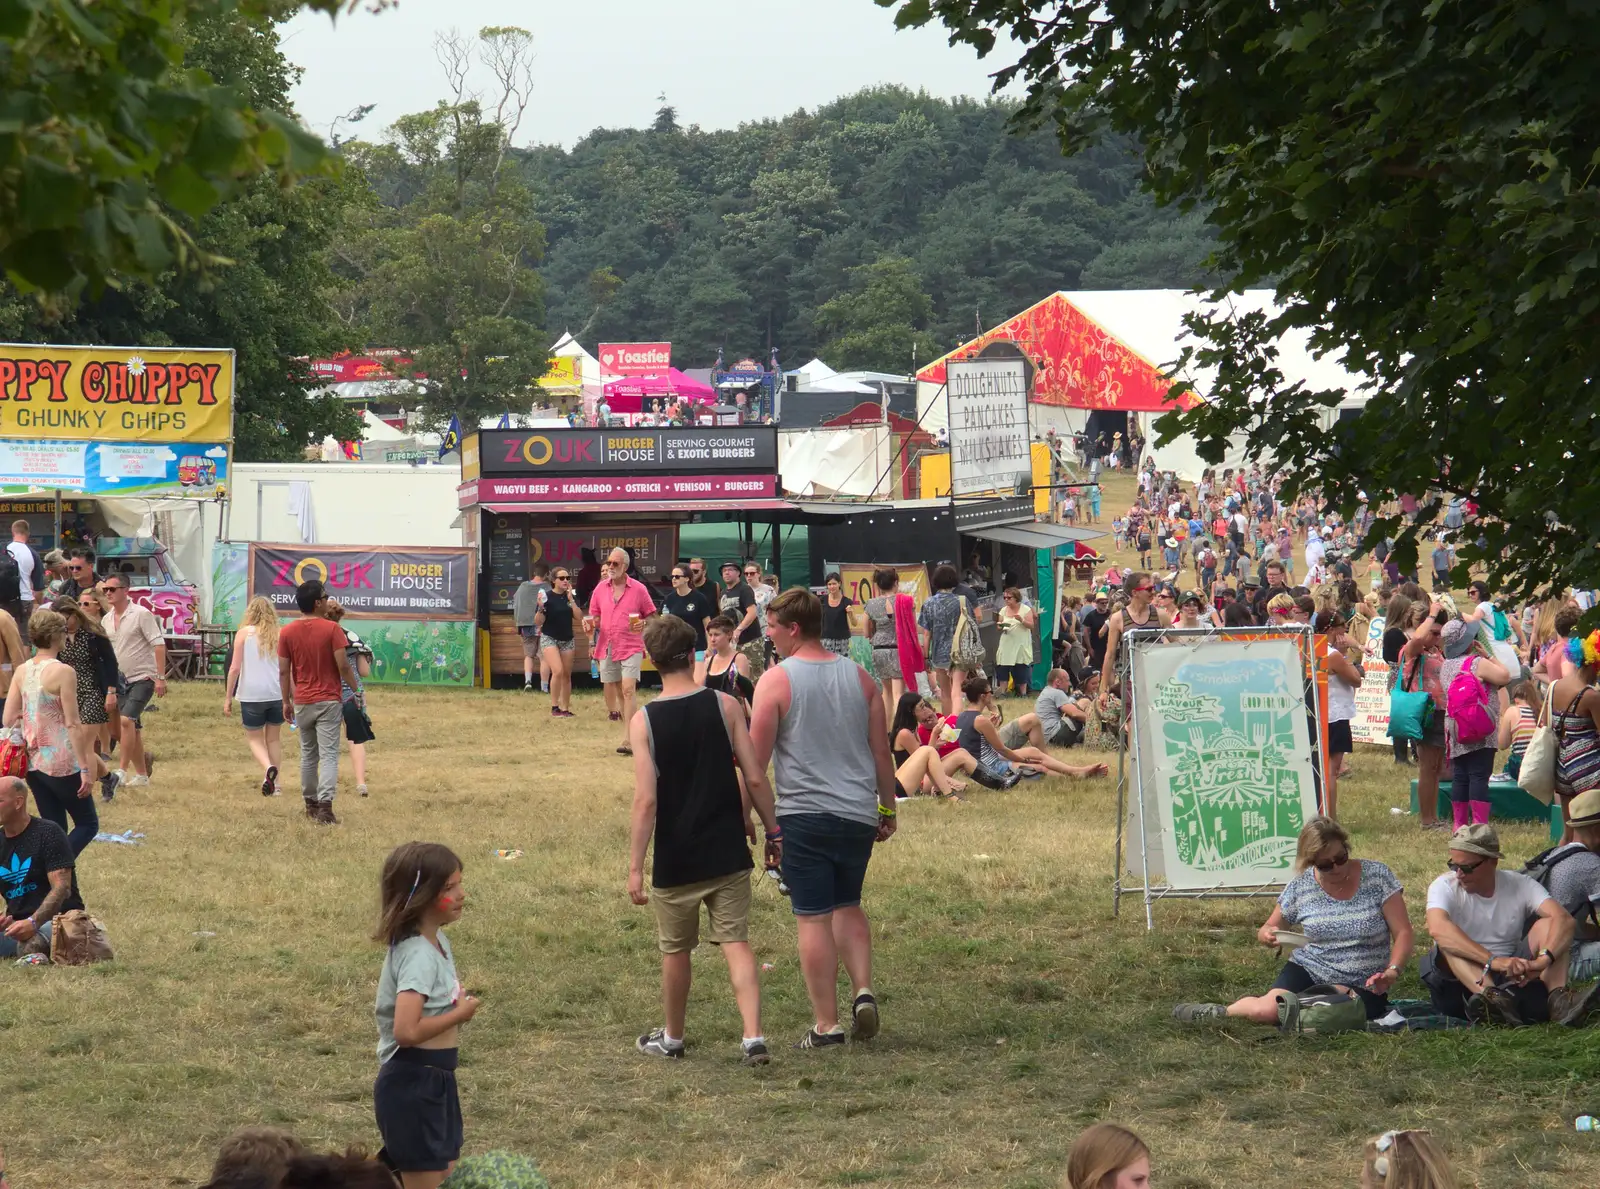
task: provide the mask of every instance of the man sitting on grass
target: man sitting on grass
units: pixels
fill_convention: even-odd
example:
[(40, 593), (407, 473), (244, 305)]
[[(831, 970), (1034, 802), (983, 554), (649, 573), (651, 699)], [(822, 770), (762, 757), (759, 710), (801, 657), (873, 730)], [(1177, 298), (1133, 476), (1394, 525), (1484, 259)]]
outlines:
[(27, 810), (28, 785), (17, 777), (0, 777), (0, 891), (5, 903), (0, 915), (0, 959), (15, 958), (19, 952), (49, 952), (53, 918), (65, 911), (83, 909), (74, 874), (74, 858), (65, 833), (57, 824), (30, 815)]
[(742, 706), (732, 697), (694, 683), (696, 632), (686, 621), (671, 615), (649, 617), (643, 631), (644, 646), (662, 679), (662, 694), (636, 713), (629, 726), (635, 773), (628, 894), (636, 905), (645, 905), (644, 860), (653, 833), (655, 842), (652, 882), (662, 964), (664, 1025), (637, 1038), (639, 1052), (669, 1058), (682, 1058), (692, 951), (698, 943), (700, 907), (705, 904), (709, 926), (706, 939), (723, 949), (743, 1025), (742, 1063), (764, 1066), (770, 1059), (761, 1029), (759, 977), (748, 939), (752, 861), (745, 842), (749, 808), (740, 792), (739, 774), (765, 829), (769, 865), (778, 862), (781, 844), (772, 790), (752, 748)]
[(1460, 827), (1449, 840), (1448, 872), (1432, 881), (1427, 898), (1426, 926), (1436, 945), (1421, 961), (1419, 971), (1437, 1012), (1470, 1021), (1518, 1026), (1568, 1016), (1574, 996), (1565, 986), (1574, 921), (1538, 882), (1523, 874), (1499, 870), (1500, 844), (1496, 831), (1485, 823)]
[(1571, 1027), (1582, 1027), (1600, 1007), (1600, 982), (1591, 981), (1600, 978), (1600, 878), (1600, 787), (1581, 792), (1568, 803), (1569, 822), (1576, 841), (1553, 848), (1528, 866), (1542, 868), (1545, 873), (1539, 877), (1555, 901), (1571, 915), (1575, 923), (1575, 939), (1571, 947), (1568, 974), (1568, 983), (1590, 983), (1581, 994), (1573, 994), (1563, 1013), (1552, 1012), (1553, 1018)]
[(1028, 745), (1041, 750), (1047, 746), (1069, 748), (1082, 742), (1092, 701), (1087, 698), (1075, 696), (1071, 693), (1071, 677), (1065, 669), (1050, 669), (1045, 686), (1036, 700), (1034, 712), (1021, 715), (1004, 725), (1000, 731), (1000, 739), (1009, 748), (1013, 749)]

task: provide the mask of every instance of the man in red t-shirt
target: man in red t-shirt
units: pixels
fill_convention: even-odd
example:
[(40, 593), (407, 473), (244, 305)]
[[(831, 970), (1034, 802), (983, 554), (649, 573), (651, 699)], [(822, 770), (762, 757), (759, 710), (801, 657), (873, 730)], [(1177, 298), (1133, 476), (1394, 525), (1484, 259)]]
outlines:
[(287, 623), (279, 633), (280, 677), (284, 715), (295, 723), (300, 738), (302, 788), (307, 817), (320, 824), (338, 824), (332, 808), (337, 783), (341, 713), (341, 681), (356, 689), (357, 681), (346, 653), (347, 635), (327, 616), (328, 598), (322, 581), (309, 580), (297, 586), (295, 600), (303, 618)]

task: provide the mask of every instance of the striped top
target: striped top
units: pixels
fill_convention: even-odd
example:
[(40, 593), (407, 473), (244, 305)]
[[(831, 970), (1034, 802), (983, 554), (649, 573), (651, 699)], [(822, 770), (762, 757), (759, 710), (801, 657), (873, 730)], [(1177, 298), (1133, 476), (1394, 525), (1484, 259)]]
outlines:
[(1518, 723), (1513, 732), (1510, 747), (1510, 756), (1519, 757), (1524, 755), (1536, 730), (1536, 712), (1529, 706), (1518, 706), (1519, 716)]

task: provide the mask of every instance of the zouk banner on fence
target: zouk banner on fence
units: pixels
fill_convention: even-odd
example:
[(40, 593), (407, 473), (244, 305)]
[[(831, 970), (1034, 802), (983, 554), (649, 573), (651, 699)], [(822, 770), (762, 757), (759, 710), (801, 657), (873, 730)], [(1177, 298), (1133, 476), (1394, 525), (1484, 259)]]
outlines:
[(1282, 884), (1291, 877), (1299, 830), (1318, 811), (1313, 774), (1312, 706), (1305, 685), (1310, 639), (1241, 634), (1186, 639), (1133, 641), (1131, 659), (1134, 760), (1130, 862), (1149, 885), (1196, 891)]
[(318, 578), (351, 617), (397, 620), (466, 620), (475, 618), (475, 550), (468, 548), (434, 547), (397, 548), (366, 546), (250, 544), (249, 595), (267, 597), (280, 613), (298, 614), (294, 593), (299, 583)]

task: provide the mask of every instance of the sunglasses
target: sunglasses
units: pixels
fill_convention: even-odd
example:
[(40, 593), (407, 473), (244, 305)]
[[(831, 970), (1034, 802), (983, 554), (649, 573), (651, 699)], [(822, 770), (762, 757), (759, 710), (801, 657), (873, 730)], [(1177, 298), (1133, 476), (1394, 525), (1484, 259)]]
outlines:
[(1488, 859), (1481, 859), (1471, 863), (1458, 863), (1454, 861), (1447, 861), (1448, 869), (1458, 874), (1469, 875), (1482, 866)]
[(626, 562), (614, 561), (606, 561), (606, 566), (610, 568), (620, 568), (625, 569), (627, 564)]
[(558, 574), (553, 576), (553, 581), (570, 581), (570, 575), (566, 574)]
[(1316, 870), (1326, 873), (1332, 871), (1336, 868), (1345, 866), (1351, 857), (1348, 850), (1340, 855), (1325, 862), (1317, 862), (1313, 864)]
[(680, 572), (676, 572), (670, 575), (671, 579), (675, 581), (678, 580), (687, 580), (687, 575)]
[(691, 573), (698, 576), (704, 572), (703, 567), (691, 567)]
[(1148, 593), (1156, 589), (1152, 586), (1141, 586), (1134, 589), (1134, 593)]

